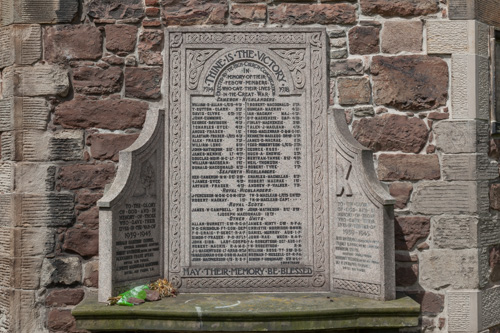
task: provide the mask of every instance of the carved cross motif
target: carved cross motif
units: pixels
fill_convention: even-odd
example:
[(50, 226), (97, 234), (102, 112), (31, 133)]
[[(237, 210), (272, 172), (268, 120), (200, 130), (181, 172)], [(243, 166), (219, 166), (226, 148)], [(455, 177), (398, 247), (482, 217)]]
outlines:
[(336, 195), (340, 197), (344, 194), (347, 196), (351, 196), (353, 195), (351, 187), (349, 183), (349, 179), (351, 172), (352, 168), (352, 164), (344, 159), (339, 157), (337, 158), (336, 171), (336, 178), (337, 190)]

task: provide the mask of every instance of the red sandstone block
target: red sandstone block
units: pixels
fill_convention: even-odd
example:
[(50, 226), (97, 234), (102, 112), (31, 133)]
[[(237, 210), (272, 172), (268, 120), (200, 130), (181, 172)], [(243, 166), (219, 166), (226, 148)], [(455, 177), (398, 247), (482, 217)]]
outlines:
[(410, 197), (411, 191), (413, 190), (413, 186), (411, 183), (407, 182), (395, 182), (390, 184), (389, 189), (391, 196), (393, 196), (396, 200), (395, 207), (401, 209), (405, 208), (408, 201)]
[(372, 26), (357, 26), (349, 30), (348, 34), (349, 44), (349, 54), (359, 54), (363, 55), (368, 54), (379, 53), (380, 36), (380, 28)]
[(396, 250), (410, 250), (414, 247), (418, 240), (428, 238), (430, 231), (430, 218), (421, 216), (399, 216), (395, 218), (395, 242)]
[(115, 130), (130, 128), (141, 128), (144, 122), (146, 113), (149, 106), (146, 102), (132, 100), (111, 98), (107, 99), (95, 99), (78, 95), (74, 99), (60, 104), (56, 107), (54, 123), (61, 125), (65, 128), (77, 129), (81, 128), (85, 129), (93, 127)]
[(145, 2), (146, 6), (157, 6), (159, 5), (159, 1), (157, 0), (146, 0)]
[(226, 24), (227, 20), (228, 6), (227, 1), (223, 0), (162, 0), (163, 13), (167, 25), (179, 25), (183, 26), (198, 25), (221, 24)]
[(84, 293), (83, 289), (57, 289), (50, 291), (44, 303), (48, 306), (58, 306), (77, 305), (82, 301), (84, 297)]
[(78, 214), (77, 218), (76, 219), (77, 223), (82, 225), (89, 229), (98, 229), (99, 221), (99, 211), (97, 206), (93, 206), (93, 207), (89, 209)]
[(118, 152), (130, 146), (137, 138), (139, 134), (114, 134), (96, 133), (88, 136), (87, 144), (91, 146), (91, 154), (92, 158), (102, 160), (110, 159), (116, 162), (118, 161)]
[(98, 254), (98, 239), (99, 237), (98, 230), (93, 230), (82, 228), (71, 228), (66, 232), (65, 236), (65, 240), (63, 246), (63, 250), (79, 254), (83, 257), (90, 257), (94, 256)]
[(103, 38), (99, 29), (88, 25), (58, 25), (47, 27), (44, 34), (45, 60), (56, 63), (73, 60), (94, 60), (99, 59), (102, 55), (102, 50)]
[(161, 21), (159, 20), (144, 20), (142, 23), (143, 27), (147, 28), (150, 27), (160, 27), (161, 25)]
[(357, 21), (356, 6), (347, 3), (331, 4), (296, 4), (282, 3), (275, 7), (269, 9), (269, 19), (270, 23), (292, 24), (353, 24)]
[(378, 176), (380, 180), (390, 181), (399, 180), (424, 180), (422, 179), (432, 180), (440, 178), (440, 167), (437, 155), (423, 155), (419, 154), (415, 155), (411, 154), (383, 154), (379, 156), (378, 163)]
[(158, 99), (161, 95), (162, 68), (133, 68), (131, 67), (126, 69), (125, 76), (125, 96), (143, 99)]
[(266, 19), (267, 5), (263, 4), (233, 4), (231, 8), (230, 15), (231, 23), (237, 25), (244, 23), (255, 22), (264, 22)]
[(144, 30), (140, 36), (138, 48), (139, 52), (139, 60), (141, 64), (143, 63), (149, 65), (156, 65), (160, 66), (163, 65), (163, 60), (161, 52), (163, 48), (164, 35), (162, 30), (149, 30)]
[(415, 264), (409, 265), (405, 265), (397, 264), (396, 269), (396, 285), (406, 287), (414, 285), (418, 280), (419, 265)]
[(59, 171), (57, 182), (57, 185), (62, 188), (71, 190), (84, 188), (91, 189), (103, 189), (105, 185), (109, 183), (113, 180), (115, 173), (115, 165), (112, 163), (103, 163), (94, 165), (78, 164), (62, 166)]
[(104, 69), (97, 67), (80, 67), (73, 70), (73, 85), (77, 93), (90, 94), (97, 94), (99, 95), (120, 92), (123, 84), (123, 73), (120, 67), (111, 67)]
[(54, 309), (49, 312), (48, 317), (48, 321), (47, 326), (51, 331), (60, 332), (74, 332), (76, 329), (76, 322), (75, 318), (71, 314), (71, 310)]
[(436, 13), (439, 11), (439, 5), (438, 0), (361, 0), (360, 4), (363, 15), (369, 15), (396, 16), (405, 17), (425, 15)]
[(113, 52), (117, 52), (120, 54), (124, 55), (134, 51), (137, 40), (137, 36), (138, 28), (132, 25), (106, 25), (105, 29), (106, 37), (106, 50)]
[(160, 15), (160, 9), (156, 7), (148, 7), (150, 8), (146, 8), (146, 16), (151, 17), (156, 17)]
[(371, 89), (369, 79), (364, 77), (360, 78), (352, 77), (347, 78), (338, 78), (338, 85), (339, 103), (342, 105), (348, 105), (365, 104), (370, 102), (371, 96)]

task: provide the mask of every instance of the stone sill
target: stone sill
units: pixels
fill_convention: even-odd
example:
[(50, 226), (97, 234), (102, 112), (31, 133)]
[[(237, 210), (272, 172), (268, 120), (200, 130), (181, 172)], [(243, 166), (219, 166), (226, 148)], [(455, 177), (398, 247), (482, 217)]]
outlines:
[(90, 296), (72, 310), (72, 314), (76, 319), (78, 328), (88, 330), (92, 332), (133, 331), (166, 332), (255, 332), (259, 331), (276, 332), (310, 332), (330, 330), (382, 330), (386, 332), (401, 328), (417, 326), (420, 313), (420, 305), (407, 296), (393, 301), (378, 301), (330, 293), (279, 293), (257, 294), (247, 293), (245, 294), (182, 294), (175, 298), (169, 298), (156, 302), (149, 302), (135, 307), (109, 306), (97, 302), (97, 296)]

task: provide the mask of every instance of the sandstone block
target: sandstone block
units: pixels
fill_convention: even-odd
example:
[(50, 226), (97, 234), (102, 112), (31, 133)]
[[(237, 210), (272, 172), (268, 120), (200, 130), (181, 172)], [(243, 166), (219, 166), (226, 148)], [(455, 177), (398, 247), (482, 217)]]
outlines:
[(91, 208), (78, 214), (77, 219), (76, 218), (77, 223), (84, 225), (87, 228), (94, 230), (98, 229), (99, 223), (99, 212), (98, 207), (95, 206)]
[(87, 190), (82, 190), (77, 192), (76, 197), (76, 202), (77, 204), (75, 208), (78, 210), (83, 210), (88, 209), (96, 204), (97, 201), (103, 196), (103, 192), (91, 192)]
[(359, 107), (354, 107), (352, 110), (352, 111), (356, 117), (370, 117), (375, 115), (375, 112), (372, 106), (361, 106)]
[(111, 163), (105, 163), (103, 164), (90, 165), (82, 164), (78, 164), (62, 166), (59, 171), (57, 181), (57, 185), (65, 189), (78, 189), (82, 188), (93, 189), (101, 189), (113, 179), (115, 172), (115, 166)]
[(492, 184), (490, 187), (489, 195), (490, 203), (490, 208), (496, 210), (500, 210), (500, 184), (496, 183), (497, 184)]
[(443, 180), (461, 180), (494, 179), (498, 174), (498, 163), (490, 160), (486, 154), (442, 154), (442, 162)]
[(410, 197), (410, 195), (413, 189), (413, 185), (411, 183), (407, 182), (394, 182), (389, 185), (389, 189), (391, 196), (393, 196), (396, 200), (395, 207), (401, 209), (405, 208), (408, 201)]
[(80, 67), (73, 70), (73, 85), (77, 93), (90, 94), (96, 94), (100, 95), (104, 94), (108, 94), (121, 91), (123, 79), (123, 75), (122, 70), (118, 67), (110, 67), (107, 69), (103, 69), (99, 67)]
[(381, 38), (382, 42), (381, 44), (382, 52), (396, 54), (400, 52), (419, 52), (422, 50), (423, 34), (423, 26), (421, 21), (386, 21), (381, 33)]
[(83, 299), (85, 294), (83, 289), (55, 289), (50, 292), (46, 298), (45, 303), (47, 306), (51, 306), (60, 307), (71, 305), (76, 305), (80, 303)]
[(490, 107), (490, 73), (489, 60), (485, 57), (481, 57), (473, 55), (452, 55), (452, 90), (452, 106), (451, 113), (453, 119), (481, 119), (488, 120)]
[(421, 155), (399, 154), (383, 154), (379, 156), (378, 163), (378, 178), (385, 181), (406, 180), (438, 179), (441, 177), (439, 161), (437, 155)]
[(448, 119), (449, 117), (449, 113), (445, 112), (442, 112), (435, 111), (428, 113), (427, 118), (427, 119), (434, 120), (441, 120)]
[(349, 30), (349, 48), (350, 54), (359, 54), (363, 55), (368, 54), (379, 53), (380, 51), (379, 47), (380, 41), (380, 28), (372, 26), (357, 26)]
[(6, 162), (4, 163), (0, 163), (0, 192), (3, 193), (8, 193), (13, 191), (14, 187), (14, 166), (12, 163)]
[(39, 273), (42, 265), (43, 257), (0, 257), (0, 287), (11, 288), (34, 289), (38, 289), (40, 285)]
[(103, 38), (99, 29), (88, 25), (60, 25), (46, 28), (44, 36), (45, 54), (45, 59), (51, 62), (57, 63), (74, 60), (98, 60), (102, 55)]
[(487, 218), (482, 218), (481, 223), (478, 224), (479, 228), (478, 235), (479, 242), (477, 243), (483, 246), (489, 246), (497, 244), (500, 236), (500, 221), (495, 218), (485, 219)]
[(161, 52), (163, 48), (164, 36), (163, 31), (153, 30), (144, 30), (141, 34), (139, 40), (138, 48), (139, 54), (139, 62), (149, 65), (163, 65), (163, 60)]
[(244, 23), (261, 22), (265, 22), (267, 13), (267, 6), (263, 4), (234, 4), (231, 8), (230, 15), (231, 23), (237, 25)]
[(273, 8), (269, 8), (269, 23), (292, 24), (355, 24), (357, 19), (356, 8), (354, 5), (345, 3), (329, 4), (280, 4)]
[(90, 257), (94, 256), (98, 254), (98, 230), (91, 230), (83, 228), (71, 228), (66, 232), (65, 236), (65, 240), (63, 246), (63, 250), (69, 252), (77, 253), (83, 257)]
[(429, 20), (426, 24), (427, 30), (427, 48), (428, 54), (476, 54), (484, 57), (488, 57), (488, 39), (489, 33), (487, 25), (474, 20), (466, 21)]
[(211, 24), (226, 24), (227, 20), (228, 6), (227, 2), (220, 0), (196, 0), (192, 1), (188, 0), (162, 0), (161, 4), (163, 8), (163, 12), (167, 25), (179, 25), (183, 26)]
[(488, 152), (489, 134), (488, 126), (487, 122), (471, 120), (448, 120), (446, 121), (442, 121), (434, 126), (433, 131), (435, 135), (436, 147), (443, 152), (452, 154), (463, 153), (484, 153)]
[(148, 104), (140, 101), (113, 99), (106, 99), (96, 100), (81, 96), (76, 96), (73, 100), (66, 102), (60, 104), (56, 109), (54, 122), (61, 125), (65, 128), (87, 128), (94, 127), (115, 130), (130, 128), (141, 128), (144, 122)]
[(346, 60), (337, 60), (331, 61), (330, 66), (330, 73), (332, 77), (344, 76), (359, 75), (363, 75), (364, 67), (362, 59), (348, 59)]
[(123, 25), (106, 25), (105, 29), (106, 37), (106, 49), (109, 51), (127, 54), (134, 51), (137, 40), (137, 36), (138, 28), (132, 25)]
[[(482, 208), (487, 209), (487, 192), (475, 182), (468, 182), (462, 181), (448, 182), (437, 181), (433, 182), (423, 182), (419, 183), (414, 187), (414, 191), (412, 197), (411, 211), (415, 213), (426, 214), (472, 214), (483, 211)], [(481, 201), (485, 198), (485, 202)]]
[(22, 0), (10, 1), (4, 0), (0, 3), (2, 11), (0, 11), (0, 25), (19, 24), (48, 23), (49, 24), (71, 22), (77, 13), (79, 4), (78, 0), (69, 0), (65, 1), (55, 0)]
[(54, 133), (42, 131), (28, 130), (23, 132), (19, 131), (11, 132), (13, 136), (9, 142), (2, 141), (2, 150), (4, 154), (10, 156), (12, 160), (38, 161), (57, 160), (78, 160), (82, 158), (83, 148), (83, 132), (79, 131), (63, 131)]
[(18, 247), (17, 254), (23, 257), (45, 255), (52, 253), (54, 251), (55, 243), (55, 232), (53, 229), (45, 228), (29, 228), (20, 230), (20, 238), (13, 243)]
[(77, 257), (58, 257), (54, 259), (50, 259), (44, 258), (41, 273), (41, 282), (42, 286), (57, 285), (70, 285), (74, 283), (81, 283), (82, 279), (82, 268), (80, 259)]
[(88, 143), (91, 147), (91, 156), (95, 159), (103, 160), (110, 159), (114, 161), (118, 161), (118, 153), (132, 144), (137, 138), (139, 134), (114, 134), (96, 133), (88, 136)]
[(422, 252), (420, 268), (420, 283), (424, 288), (435, 289), (440, 289), (445, 286), (449, 286), (454, 289), (476, 289), (478, 286), (478, 256), (477, 249), (457, 250), (439, 249), (441, 250), (430, 250)]
[(145, 12), (144, 4), (142, 0), (91, 0), (88, 5), (88, 15), (93, 18), (98, 19), (113, 19), (117, 20), (132, 19), (139, 19), (143, 17)]
[(490, 281), (495, 282), (496, 282), (500, 281), (500, 245), (498, 245), (490, 248), (489, 255), (489, 259), (490, 277)]
[(440, 248), (459, 249), (472, 248), (478, 245), (478, 226), (479, 222), (476, 217), (468, 216), (459, 216), (441, 215), (443, 216), (433, 217), (431, 222), (432, 228), (433, 242), (436, 247)]
[(69, 81), (67, 72), (58, 66), (40, 65), (41, 66), (27, 67), (10, 67), (4, 71), (4, 77), (5, 83), (3, 91), (4, 97), (20, 96), (23, 97), (30, 97), (50, 95), (55, 95), (66, 96), (69, 91)]
[(422, 110), (435, 108), (446, 104), (448, 93), (448, 67), (445, 61), (439, 58), (426, 56), (414, 55), (409, 56), (391, 57), (377, 56), (373, 58), (371, 69), (373, 76), (373, 82), (374, 100), (375, 104), (390, 106), (403, 110)]
[(52, 191), (54, 186), (53, 187), (55, 172), (55, 167), (54, 165), (38, 163), (21, 163), (23, 164), (18, 164), (16, 172), (16, 189), (22, 193), (42, 193)]
[(362, 78), (338, 78), (338, 86), (339, 102), (341, 105), (345, 105), (366, 104), (370, 102), (371, 94), (371, 89), (369, 79), (364, 77)]
[(397, 250), (412, 250), (415, 245), (419, 240), (423, 240), (429, 236), (430, 230), (430, 218), (421, 216), (399, 216), (395, 218), (395, 244)]
[(14, 27), (13, 26), (0, 28), (0, 69), (14, 64), (21, 65), (29, 65), (39, 60), (41, 56), (41, 27), (38, 25), (20, 25)]
[(63, 227), (68, 226), (74, 223), (74, 196), (71, 194), (60, 194), (50, 193), (52, 194), (44, 195), (26, 194), (15, 198), (19, 200), (18, 207), (22, 207), (22, 216), (16, 215), (16, 218), (20, 220), (18, 224), (24, 227)]
[(71, 314), (71, 310), (57, 309), (52, 309), (48, 314), (48, 327), (51, 331), (56, 332), (76, 332), (76, 322), (75, 318)]
[(130, 97), (134, 97), (144, 99), (157, 99), (161, 96), (162, 68), (127, 68), (125, 74), (125, 96)]
[(401, 151), (409, 153), (416, 153), (420, 152), (427, 142), (428, 134), (428, 130), (425, 124), (421, 119), (415, 118), (409, 118), (402, 115), (388, 114), (384, 114), (373, 118), (364, 118), (353, 123), (353, 135), (362, 145), (376, 151)]
[(97, 288), (98, 286), (98, 261), (91, 261), (84, 264), (84, 285), (88, 287), (92, 287)]
[(362, 13), (365, 15), (397, 16), (403, 17), (418, 16), (432, 14), (438, 12), (439, 10), (438, 0), (361, 0), (360, 4)]

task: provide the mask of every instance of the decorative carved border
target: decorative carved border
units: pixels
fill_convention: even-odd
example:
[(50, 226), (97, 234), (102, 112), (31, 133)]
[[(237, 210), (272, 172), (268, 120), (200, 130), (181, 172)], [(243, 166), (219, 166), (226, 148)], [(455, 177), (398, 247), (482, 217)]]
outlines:
[(200, 32), (184, 33), (186, 43), (189, 44), (265, 44), (263, 43), (272, 44), (302, 44), (306, 43), (306, 33), (249, 33), (243, 32), (227, 33), (205, 32), (207, 33)]
[(333, 279), (333, 287), (338, 289), (342, 289), (362, 293), (376, 295), (380, 295), (381, 288), (379, 284), (368, 283), (356, 281), (347, 280), (339, 279)]
[(294, 82), (295, 88), (300, 89), (304, 88), (306, 82), (304, 70), (306, 69), (305, 56), (305, 50), (297, 49), (293, 49), (283, 50), (273, 49), (274, 52), (284, 60), (292, 74), (292, 78)]
[(184, 279), (186, 287), (199, 289), (197, 288), (250, 288), (257, 289), (291, 287), (310, 287), (310, 277), (270, 277), (268, 278), (188, 278)]

